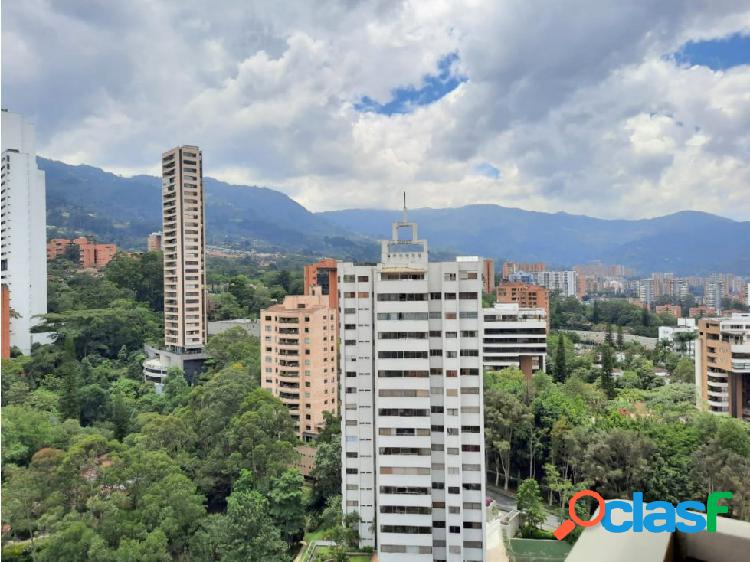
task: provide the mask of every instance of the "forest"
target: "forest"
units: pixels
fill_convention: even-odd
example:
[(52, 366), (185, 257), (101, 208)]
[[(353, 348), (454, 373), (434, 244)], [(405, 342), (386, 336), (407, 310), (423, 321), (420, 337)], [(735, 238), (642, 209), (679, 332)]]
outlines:
[(341, 518), (339, 492), (340, 452), (338, 420), (332, 417), (319, 445), (317, 467), (308, 483), (295, 467), (297, 439), (290, 416), (281, 402), (259, 387), (258, 342), (238, 327), (211, 338), (208, 346), (212, 359), (199, 384), (189, 388), (179, 370), (170, 374), (161, 395), (142, 381), (143, 342), (159, 343), (161, 331), (161, 256), (152, 252), (136, 256), (119, 255), (100, 275), (77, 271), (74, 262), (62, 258), (49, 263), (49, 313), (42, 329), (58, 333), (51, 345), (36, 345), (30, 356), (16, 355), (2, 364), (3, 559), (45, 561), (258, 561), (291, 560), (305, 530), (334, 527)]

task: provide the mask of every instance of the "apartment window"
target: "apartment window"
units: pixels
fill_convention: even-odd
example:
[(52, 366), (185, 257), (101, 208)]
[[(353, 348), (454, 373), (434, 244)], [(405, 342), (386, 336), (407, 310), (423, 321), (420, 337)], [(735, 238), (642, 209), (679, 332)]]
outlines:
[(441, 300), (442, 296), (440, 292), (431, 292), (430, 295), (430, 300)]
[(463, 486), (464, 490), (475, 491), (480, 491), (481, 489), (481, 484), (479, 483), (465, 483), (461, 486)]
[(381, 525), (381, 532), (386, 533), (411, 534), (432, 534), (432, 526), (419, 526), (397, 525)]
[(379, 293), (377, 296), (377, 300), (380, 302), (404, 302), (425, 301), (427, 296), (423, 293)]
[(478, 522), (464, 521), (463, 524), (463, 528), (468, 529), (481, 529), (482, 527), (482, 523)]
[(346, 474), (358, 474), (358, 472), (359, 472), (357, 468), (346, 468)]
[(380, 475), (429, 475), (432, 471), (428, 468), (420, 467), (380, 467)]
[(462, 349), (460, 352), (460, 356), (465, 357), (478, 357), (479, 354), (477, 349)]
[(410, 487), (384, 486), (380, 486), (380, 494), (407, 495), (427, 495), (431, 492), (428, 488), (422, 487)]
[(357, 279), (358, 282), (367, 282), (369, 281), (369, 277), (367, 276), (358, 276)]
[(385, 378), (398, 378), (402, 377), (425, 378), (429, 376), (429, 372), (425, 371), (397, 370), (378, 370), (378, 377)]
[(353, 275), (344, 275), (343, 278), (343, 282), (346, 283), (353, 283), (355, 280), (355, 276)]
[(446, 312), (444, 316), (445, 316), (445, 319), (456, 319), (457, 317), (456, 313), (454, 312)]
[(459, 299), (462, 300), (477, 300), (478, 298), (478, 293), (476, 292), (460, 292), (459, 295)]
[(461, 337), (475, 337), (477, 336), (477, 332), (475, 331), (461, 331)]
[(449, 532), (454, 534), (458, 534), (462, 531), (461, 530), (460, 526), (450, 526), (449, 528)]
[(442, 334), (442, 332), (438, 330), (439, 331), (430, 331), (429, 333), (429, 337), (433, 337), (440, 338)]
[(446, 292), (444, 295), (444, 299), (447, 300), (455, 300), (456, 298), (456, 293), (450, 292)]
[(381, 389), (377, 392), (380, 397), (427, 397), (431, 394), (426, 390), (406, 389)]
[(425, 351), (378, 351), (378, 358), (385, 359), (389, 359), (421, 358), (423, 359), (428, 357), (428, 353)]
[(479, 433), (480, 431), (480, 427), (478, 426), (462, 426), (461, 429), (463, 433)]
[(414, 514), (429, 515), (432, 511), (430, 507), (418, 506), (405, 506), (389, 505), (380, 506), (380, 512), (388, 514)]
[(477, 387), (467, 387), (465, 388), (461, 388), (461, 394), (467, 394), (465, 395), (472, 394), (479, 394), (479, 388)]
[(378, 410), (378, 414), (381, 416), (411, 417), (425, 417), (429, 416), (429, 410), (423, 409), (395, 408), (383, 408)]

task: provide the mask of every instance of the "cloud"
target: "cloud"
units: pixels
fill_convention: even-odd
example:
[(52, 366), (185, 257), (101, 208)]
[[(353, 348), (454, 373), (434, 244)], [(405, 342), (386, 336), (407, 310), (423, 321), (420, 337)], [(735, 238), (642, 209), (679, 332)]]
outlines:
[[(226, 180), (277, 187), (314, 210), (354, 207), (399, 207), (401, 190), (407, 190), (411, 207), (495, 203), (537, 210), (578, 212), (605, 217), (652, 216), (690, 208), (748, 220), (750, 205), (750, 69), (728, 45), (750, 32), (750, 12), (745, 1), (701, 2), (569, 2), (540, 5), (522, 1), (324, 1), (298, 4), (225, 0), (208, 5), (197, 0), (169, 3), (152, 0), (92, 4), (83, 0), (3, 2), (3, 102), (10, 109), (27, 114), (36, 122), (42, 155), (127, 173), (155, 172), (161, 151), (176, 144), (199, 144), (204, 151), (206, 173)], [(698, 43), (710, 54), (710, 64), (694, 53)]]

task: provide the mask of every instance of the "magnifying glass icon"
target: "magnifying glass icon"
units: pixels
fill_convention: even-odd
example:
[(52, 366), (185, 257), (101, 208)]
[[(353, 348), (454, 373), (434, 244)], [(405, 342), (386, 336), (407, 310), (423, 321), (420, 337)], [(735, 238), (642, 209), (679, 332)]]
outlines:
[[(565, 520), (553, 533), (557, 540), (563, 540), (569, 533), (573, 531), (576, 525), (583, 527), (592, 527), (600, 523), (604, 516), (606, 507), (605, 502), (601, 495), (591, 490), (582, 490), (573, 495), (569, 501), (568, 511), (570, 518)], [(576, 514), (575, 505), (578, 500), (586, 496), (591, 497), (597, 501), (599, 508), (595, 516), (589, 520), (583, 520)]]

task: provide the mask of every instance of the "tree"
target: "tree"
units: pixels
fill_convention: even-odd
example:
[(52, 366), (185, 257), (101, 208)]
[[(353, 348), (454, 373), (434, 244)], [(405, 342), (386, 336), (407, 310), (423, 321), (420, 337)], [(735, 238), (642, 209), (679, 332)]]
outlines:
[(163, 256), (161, 252), (148, 252), (133, 256), (123, 253), (119, 253), (109, 262), (104, 271), (105, 278), (117, 286), (131, 291), (137, 301), (146, 303), (152, 311), (159, 312), (163, 310)]
[(231, 366), (237, 368), (244, 368), (252, 378), (252, 387), (260, 386), (260, 346), (258, 338), (250, 335), (241, 327), (237, 326), (209, 338), (206, 351), (211, 357), (209, 368), (217, 371)]
[(129, 433), (131, 425), (132, 415), (133, 415), (132, 410), (128, 405), (123, 395), (119, 392), (114, 394), (112, 401), (112, 414), (111, 418), (114, 429), (115, 438), (121, 440)]
[(601, 349), (601, 356), (602, 354), (601, 365), (602, 365), (600, 374), (601, 386), (609, 399), (615, 398), (615, 388), (613, 376), (614, 360), (611, 346), (604, 344)]
[(258, 491), (250, 489), (233, 492), (228, 499), (225, 544), (222, 549), (224, 555), (221, 562), (266, 562), (285, 561), (287, 557), (287, 545), (282, 538), (280, 530), (275, 524), (270, 514), (268, 502)]
[(600, 321), (600, 312), (599, 307), (600, 309), (599, 301), (595, 300), (593, 304), (592, 311), (591, 320), (592, 324), (598, 324)]
[(617, 327), (617, 333), (616, 335), (617, 339), (616, 341), (618, 349), (623, 349), (624, 347), (624, 337), (623, 328), (620, 324)]
[(516, 496), (517, 502), (517, 508), (522, 514), (524, 525), (522, 532), (523, 536), (529, 536), (533, 534), (533, 530), (538, 528), (544, 521), (546, 516), (539, 486), (536, 480), (532, 478), (528, 478), (519, 485)]
[(79, 367), (73, 360), (69, 360), (58, 370), (62, 379), (62, 389), (60, 397), (59, 408), (60, 413), (63, 419), (72, 419), (79, 420), (81, 412), (81, 398), (79, 392), (81, 383)]
[(310, 475), (313, 483), (310, 502), (312, 508), (318, 510), (324, 507), (327, 499), (339, 493), (341, 486), (341, 438), (340, 434), (332, 437), (329, 442), (318, 440), (315, 458), (315, 465)]
[(277, 527), (288, 544), (292, 546), (301, 537), (305, 518), (305, 505), (303, 499), (303, 477), (297, 469), (293, 468), (285, 471), (277, 478), (272, 480), (268, 494), (269, 512)]
[(605, 338), (604, 340), (605, 344), (611, 347), (614, 346), (614, 341), (613, 336), (612, 327), (611, 323), (608, 323), (606, 329)]
[(567, 377), (566, 352), (565, 349), (565, 338), (561, 332), (558, 336), (557, 346), (554, 369), (554, 380), (561, 383), (565, 381)]
[(236, 297), (231, 292), (225, 292), (211, 298), (210, 320), (225, 320), (243, 318), (247, 313), (240, 304)]
[(671, 382), (693, 383), (695, 379), (695, 367), (693, 361), (688, 358), (684, 357), (679, 360), (670, 377)]

